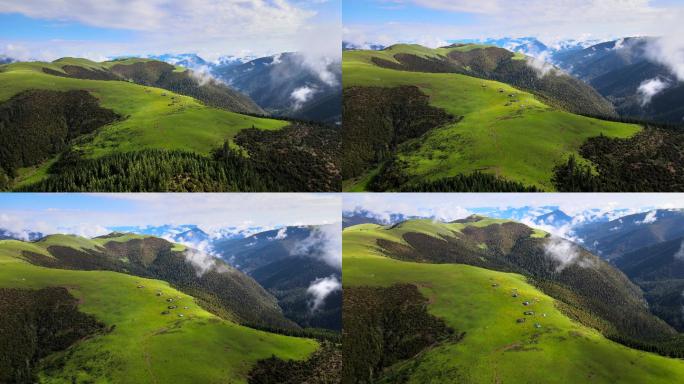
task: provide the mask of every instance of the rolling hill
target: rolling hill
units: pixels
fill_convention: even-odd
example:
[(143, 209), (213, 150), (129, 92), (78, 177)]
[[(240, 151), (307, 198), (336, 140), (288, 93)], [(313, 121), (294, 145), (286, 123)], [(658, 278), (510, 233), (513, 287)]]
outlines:
[[(67, 235), (52, 235), (35, 242), (0, 240), (0, 287), (3, 291), (0, 315), (0, 380), (12, 382), (134, 382), (143, 383), (168, 382), (214, 382), (247, 383), (252, 369), (271, 359), (292, 365), (318, 354), (319, 343), (313, 340), (260, 331), (239, 324), (256, 319), (277, 325), (287, 324), (272, 297), (250, 278), (216, 260), (209, 269), (202, 269), (205, 261), (191, 251), (157, 238), (115, 233), (108, 236), (90, 239)], [(8, 340), (23, 340), (22, 344), (6, 344)]]
[[(453, 178), (461, 177), (468, 190), (481, 191), (489, 183), (494, 190), (524, 191), (530, 189), (555, 190), (554, 169), (571, 155), (579, 155), (580, 148), (587, 139), (598, 136), (630, 138), (641, 130), (639, 126), (585, 117), (574, 113), (611, 117), (616, 115), (610, 103), (581, 81), (550, 69), (546, 76), (536, 71), (525, 56), (494, 47), (479, 45), (456, 45), (435, 49), (412, 45), (396, 45), (380, 51), (345, 51), (343, 55), (344, 91), (343, 106), (344, 128), (342, 133), (345, 151), (342, 162), (344, 190), (440, 190), (439, 182), (445, 184), (442, 190), (453, 190)], [(482, 177), (481, 173), (498, 178), (493, 180)]]
[[(50, 63), (13, 63), (0, 66), (0, 133), (9, 141), (0, 149), (1, 187), (28, 190), (155, 191), (304, 190), (311, 189), (336, 190), (336, 164), (335, 153), (338, 143), (336, 131), (307, 124), (257, 117), (264, 112), (247, 97), (229, 88), (183, 68), (148, 59), (128, 59), (97, 63), (83, 59), (66, 58)], [(285, 166), (274, 171), (269, 165), (274, 156), (282, 156), (277, 160)], [(307, 170), (298, 165), (306, 161)], [(267, 150), (278, 146), (277, 152)]]
[[(669, 348), (676, 332), (648, 312), (639, 289), (617, 270), (584, 250), (518, 223), (475, 216), (446, 224), (429, 220), (412, 220), (385, 227), (374, 224), (364, 224), (346, 228), (343, 232), (344, 322), (360, 330), (344, 334), (344, 383), (437, 383), (458, 381), (472, 383), (499, 382), (544, 382), (551, 383), (582, 382), (666, 383), (678, 380), (684, 373), (684, 362), (631, 348), (609, 339), (628, 341), (618, 335), (662, 341), (661, 346)], [(628, 324), (642, 324), (633, 329)]]

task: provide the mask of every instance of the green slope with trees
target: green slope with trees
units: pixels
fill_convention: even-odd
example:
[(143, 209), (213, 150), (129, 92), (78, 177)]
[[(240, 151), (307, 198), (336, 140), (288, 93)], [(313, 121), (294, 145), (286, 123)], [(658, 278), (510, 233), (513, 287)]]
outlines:
[[(338, 190), (337, 160), (334, 156), (339, 147), (337, 131), (312, 124), (271, 119), (261, 116), (263, 112), (244, 96), (225, 86), (212, 81), (205, 82), (190, 72), (156, 61), (132, 59), (101, 63), (69, 58), (49, 63), (14, 63), (0, 66), (0, 135), (16, 141), (16, 145), (10, 141), (0, 149), (0, 187), (52, 191), (98, 190), (138, 191), (142, 188), (126, 178), (128, 174), (138, 172), (149, 177), (149, 185), (142, 187), (147, 191), (187, 190), (252, 191), (269, 190), (283, 179), (294, 180), (277, 190)], [(268, 160), (263, 153), (253, 153), (235, 143), (236, 136), (249, 129), (263, 131), (270, 144), (285, 146), (284, 139), (274, 133), (286, 127), (297, 132), (298, 143), (277, 151), (294, 170), (282, 176), (262, 164)], [(227, 142), (232, 157), (243, 157), (242, 164), (223, 165), (213, 155)], [(85, 180), (69, 178), (68, 169), (84, 166), (76, 172), (85, 173), (97, 161), (107, 163), (99, 168), (108, 172), (90, 172), (91, 177)], [(216, 169), (215, 174), (228, 180), (210, 185), (201, 171), (206, 168)], [(168, 158), (175, 152), (183, 152), (182, 167), (166, 166)], [(139, 151), (157, 151), (147, 154), (148, 161), (138, 162), (137, 167), (130, 164)], [(188, 159), (196, 155), (210, 163), (208, 167), (202, 167), (199, 160)], [(330, 146), (318, 146), (321, 140), (333, 140)], [(162, 180), (151, 180), (156, 173)], [(264, 174), (263, 180), (254, 174)], [(314, 183), (301, 181), (315, 179)], [(309, 173), (297, 174), (304, 169)]]
[[(27, 369), (20, 368), (14, 382), (69, 383), (103, 382), (118, 383), (130, 382), (143, 383), (173, 382), (178, 383), (212, 382), (247, 383), (250, 371), (261, 360), (274, 356), (286, 360), (303, 360), (318, 349), (318, 343), (312, 340), (281, 335), (248, 328), (224, 316), (218, 316), (207, 310), (206, 301), (174, 288), (183, 285), (111, 271), (63, 269), (67, 251), (71, 248), (71, 262), (86, 262), (84, 251), (103, 251), (113, 243), (121, 245), (128, 243), (113, 238), (108, 241), (57, 236), (33, 244), (9, 240), (0, 242), (0, 288), (13, 294), (3, 295), (0, 328), (1, 340), (26, 340), (26, 345), (0, 343), (0, 364), (22, 359), (22, 367), (28, 361)], [(35, 258), (43, 258), (43, 263), (57, 263), (52, 267), (34, 265)], [(18, 316), (34, 320), (30, 323), (13, 321)], [(28, 324), (46, 324), (52, 327), (32, 328)], [(141, 258), (151, 262), (151, 253)], [(74, 334), (88, 336), (84, 338), (69, 336)], [(8, 367), (0, 365), (3, 375)], [(30, 343), (40, 337), (39, 343)]]
[[(564, 74), (552, 73), (538, 77), (523, 57), (504, 50), (481, 46), (461, 46), (433, 49), (410, 45), (397, 45), (382, 51), (347, 51), (343, 53), (344, 92), (343, 167), (344, 189), (349, 190), (401, 190), (450, 189), (448, 181), (438, 188), (434, 185), (444, 179), (481, 172), (542, 190), (554, 190), (554, 167), (566, 161), (571, 154), (579, 157), (580, 146), (589, 138), (599, 136), (629, 138), (641, 130), (640, 126), (586, 117), (575, 113), (615, 118), (610, 105), (588, 86)], [(488, 180), (480, 190), (491, 184)]]
[[(676, 381), (684, 375), (684, 361), (625, 346), (617, 342), (616, 332), (646, 338), (667, 336), (662, 342), (662, 354), (669, 346), (667, 337), (677, 338), (674, 331), (647, 311), (639, 290), (618, 271), (592, 255), (580, 251), (574, 264), (558, 269), (558, 262), (548, 256), (536, 254), (532, 243), (554, 241), (545, 234), (516, 223), (474, 217), (466, 220), (449, 223), (413, 220), (388, 227), (365, 223), (343, 230), (343, 270), (345, 290), (345, 305), (350, 300), (354, 312), (345, 311), (344, 317), (361, 327), (370, 337), (360, 340), (351, 333), (345, 335), (345, 360), (350, 362), (349, 369), (345, 368), (343, 383), (377, 382), (382, 383), (446, 383), (455, 381), (473, 383), (501, 382), (512, 383), (542, 382), (551, 383), (584, 382), (665, 383)], [(375, 300), (368, 290), (405, 290), (406, 285), (415, 286), (423, 299), (393, 303), (388, 292), (381, 293), (384, 311), (379, 324), (375, 313), (379, 307), (365, 304)], [(377, 364), (372, 351), (392, 344), (402, 349), (393, 352), (399, 359)], [(405, 316), (423, 320), (406, 329), (394, 330), (389, 323), (382, 320)], [(644, 325), (639, 336), (617, 318), (627, 322), (636, 321)], [(436, 320), (426, 320), (422, 309), (448, 327), (450, 332), (444, 333)], [(617, 300), (620, 304), (601, 305)], [(397, 344), (396, 334), (404, 335)]]

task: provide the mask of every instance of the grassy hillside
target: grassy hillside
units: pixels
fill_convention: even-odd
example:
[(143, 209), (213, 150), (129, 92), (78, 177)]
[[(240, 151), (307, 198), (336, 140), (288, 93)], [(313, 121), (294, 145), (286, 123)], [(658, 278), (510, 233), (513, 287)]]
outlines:
[[(593, 382), (598, 383), (667, 383), (679, 380), (684, 374), (684, 362), (628, 348), (607, 339), (594, 329), (582, 325), (570, 319), (559, 310), (558, 302), (530, 284), (524, 276), (512, 273), (504, 273), (461, 264), (433, 264), (406, 262), (387, 258), (377, 247), (377, 238), (396, 238), (374, 223), (346, 228), (343, 233), (343, 272), (345, 288), (365, 286), (389, 287), (399, 284), (415, 284), (427, 300), (427, 310), (457, 332), (466, 332), (462, 339), (433, 345), (411, 359), (396, 364), (380, 375), (386, 379), (377, 382), (436, 383), (464, 382), (473, 383), (539, 383)], [(416, 230), (426, 230), (425, 224), (417, 223)], [(356, 383), (353, 378), (346, 376), (344, 383)], [(363, 356), (345, 356), (345, 359), (363, 359)], [(519, 318), (527, 318), (524, 323), (516, 323)], [(527, 316), (522, 313), (529, 310), (535, 313)], [(522, 301), (530, 301), (530, 306), (523, 306)]]
[[(339, 190), (339, 173), (337, 160), (339, 145), (338, 131), (317, 125), (278, 120), (236, 113), (232, 110), (259, 114), (258, 110), (231, 107), (231, 99), (243, 105), (231, 89), (214, 82), (202, 83), (192, 75), (161, 62), (134, 59), (97, 63), (82, 59), (67, 58), (50, 63), (14, 63), (0, 66), (0, 134), (16, 139), (17, 143), (0, 149), (0, 188), (26, 189), (41, 191), (264, 191)], [(62, 107), (52, 100), (68, 100), (75, 100)], [(224, 142), (229, 146), (221, 152)]]
[(38, 247), (43, 251), (35, 252), (27, 250), (20, 256), (32, 264), (45, 267), (75, 270), (103, 270), (126, 273), (132, 275), (147, 278), (160, 279), (168, 282), (181, 291), (192, 296), (207, 309), (223, 318), (245, 324), (278, 329), (299, 330), (299, 326), (284, 317), (275, 297), (270, 294), (252, 278), (231, 267), (220, 259), (215, 259), (205, 254), (159, 238), (138, 236), (129, 234), (114, 233), (107, 236), (91, 239), (70, 235), (51, 235), (28, 245)]
[[(92, 315), (112, 330), (106, 334), (83, 340), (66, 351), (53, 354), (40, 363), (39, 381), (44, 383), (127, 382), (150, 383), (169, 382), (184, 383), (209, 382), (246, 383), (248, 373), (258, 360), (268, 358), (274, 355), (284, 359), (304, 359), (317, 349), (317, 343), (311, 340), (289, 337), (255, 330), (218, 318), (199, 307), (194, 298), (172, 288), (165, 282), (105, 271), (79, 271), (43, 268), (28, 263), (20, 258), (23, 248), (45, 253), (45, 249), (37, 245), (4, 240), (0, 244), (0, 288), (34, 289), (59, 286), (67, 288), (70, 294), (78, 299), (80, 311)], [(176, 309), (168, 310), (167, 298), (173, 298)], [(161, 313), (166, 310), (171, 312), (165, 316)]]
[[(373, 63), (372, 58), (378, 57), (390, 60), (400, 47), (402, 52), (432, 56), (441, 52), (415, 46), (402, 46), (395, 49), (377, 52), (365, 51), (344, 51), (343, 64), (345, 93), (356, 87), (371, 87), (392, 88), (406, 86), (415, 86), (429, 97), (429, 104), (462, 119), (433, 129), (424, 135), (399, 144), (394, 151), (394, 161), (410, 183), (428, 182), (457, 175), (482, 171), (546, 190), (554, 190), (552, 179), (554, 166), (564, 162), (570, 154), (577, 154), (585, 139), (602, 134), (609, 137), (627, 138), (638, 132), (641, 127), (579, 116), (551, 106), (532, 94), (499, 82), (481, 79), (456, 73), (424, 73), (382, 68)], [(358, 127), (349, 127), (346, 122), (358, 116), (360, 121), (376, 107), (370, 99), (364, 112), (362, 105), (354, 112), (356, 116), (345, 115), (345, 129), (348, 134), (357, 134), (351, 140), (344, 136), (346, 150), (358, 157), (356, 149), (363, 147), (364, 135), (371, 135), (369, 128), (360, 123)], [(367, 172), (347, 180), (344, 186), (347, 190), (365, 189), (371, 174), (378, 171), (376, 163), (368, 165)]]
[(0, 101), (5, 101), (17, 93), (30, 89), (45, 89), (62, 91), (85, 89), (99, 99), (102, 107), (110, 109), (127, 118), (108, 127), (94, 137), (92, 142), (77, 146), (94, 157), (106, 155), (118, 151), (129, 151), (147, 148), (181, 149), (206, 154), (243, 129), (254, 127), (262, 129), (275, 129), (283, 127), (288, 123), (281, 121), (252, 117), (206, 106), (192, 98), (180, 95), (163, 89), (143, 86), (122, 81), (110, 81), (88, 80), (55, 76), (44, 73), (42, 69), (47, 63), (16, 63), (0, 67), (0, 82), (3, 86), (0, 92)]

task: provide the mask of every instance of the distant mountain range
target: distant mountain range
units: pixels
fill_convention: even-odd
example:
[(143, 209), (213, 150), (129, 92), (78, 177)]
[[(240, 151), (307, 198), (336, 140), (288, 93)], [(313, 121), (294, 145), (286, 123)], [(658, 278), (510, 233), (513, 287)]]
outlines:
[(338, 60), (312, 59), (303, 54), (288, 52), (260, 58), (249, 56), (244, 57), (224, 56), (213, 62), (191, 53), (183, 54), (168, 54), (149, 56), (149, 58), (208, 73), (250, 97), (261, 107), (270, 113), (279, 116), (330, 123), (338, 123), (341, 118), (341, 64)]
[(560, 57), (569, 52), (575, 52), (601, 42), (598, 40), (578, 40), (572, 39), (562, 40), (552, 45), (547, 45), (533, 37), (523, 37), (519, 38), (505, 37), (503, 38), (469, 39), (459, 40), (450, 40), (449, 43), (473, 43), (491, 45), (503, 48), (513, 52), (521, 53), (528, 56), (542, 58), (555, 64), (555, 58)]

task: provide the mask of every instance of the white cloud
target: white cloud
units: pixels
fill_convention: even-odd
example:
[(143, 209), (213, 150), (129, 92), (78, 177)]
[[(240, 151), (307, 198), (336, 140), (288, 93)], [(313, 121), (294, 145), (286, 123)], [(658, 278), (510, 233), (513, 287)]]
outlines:
[(668, 88), (673, 84), (668, 80), (657, 77), (652, 79), (646, 80), (641, 83), (637, 90), (640, 99), (640, 103), (642, 107), (643, 107), (649, 104), (654, 96)]
[(191, 68), (190, 75), (197, 80), (201, 86), (211, 83), (220, 83), (220, 81), (215, 78), (211, 73), (211, 68), (205, 65), (202, 65)]
[(221, 37), (241, 31), (260, 31), (264, 33), (287, 33), (300, 26), (316, 13), (293, 5), (285, 0), (188, 0), (178, 1), (156, 0), (112, 0), (108, 1), (86, 0), (67, 1), (57, 0), (0, 0), (0, 10), (5, 13), (20, 13), (29, 17), (62, 21), (73, 21), (96, 27), (166, 33), (178, 35), (192, 31), (206, 37)]
[(281, 228), (274, 237), (268, 237), (267, 239), (272, 241), (275, 240), (282, 240), (286, 238), (287, 238), (287, 228)]
[(420, 0), (379, 0), (378, 2), (384, 5), (384, 9), (400, 9), (409, 2), (423, 7), (450, 12), (461, 12), (483, 14), (495, 12), (501, 9), (499, 0)]
[(669, 68), (671, 72), (680, 82), (684, 82), (684, 42), (682, 38), (684, 34), (684, 27), (679, 23), (663, 36), (655, 39), (648, 44), (646, 52), (651, 60), (664, 65)]
[[(130, 42), (92, 41), (90, 36), (83, 36), (78, 39), (66, 40), (57, 38), (40, 41), (29, 39), (7, 42), (22, 45), (32, 53), (33, 58), (51, 60), (65, 56), (106, 56), (194, 52), (207, 59), (214, 60), (224, 54), (241, 52), (245, 54), (264, 56), (280, 52), (300, 49), (319, 52), (324, 49), (319, 44), (330, 45), (332, 39), (337, 39), (339, 48), (339, 28), (334, 34), (329, 26), (339, 22), (327, 13), (320, 11), (321, 3), (286, 0), (113, 0), (106, 1), (92, 0), (28, 0), (24, 1), (0, 0), (0, 13), (19, 13), (32, 18), (70, 23), (79, 23), (94, 27), (134, 32)], [(0, 47), (6, 41), (0, 38)]]
[(307, 86), (303, 86), (296, 89), (291, 93), (290, 97), (294, 102), (293, 108), (298, 111), (303, 105), (312, 99), (314, 95), (317, 91), (315, 88)]
[(657, 212), (658, 211), (655, 210), (648, 212), (642, 221), (637, 221), (634, 223), (639, 224), (649, 224), (653, 223), (657, 221)]
[(190, 248), (184, 252), (184, 256), (188, 262), (192, 264), (195, 269), (197, 276), (199, 277), (212, 269), (216, 267), (216, 258), (208, 253), (198, 250)]
[(307, 294), (312, 295), (312, 300), (309, 302), (311, 311), (313, 312), (319, 309), (324, 302), (326, 297), (332, 293), (342, 289), (341, 283), (336, 276), (328, 276), (330, 277), (321, 278), (314, 280), (307, 289)]
[(551, 237), (544, 245), (545, 254), (549, 257), (558, 262), (556, 272), (560, 272), (569, 266), (575, 264), (583, 268), (587, 268), (595, 266), (593, 260), (586, 258), (580, 258), (580, 248), (575, 244), (565, 239), (557, 237)]
[(558, 70), (550, 63), (549, 52), (546, 52), (536, 57), (527, 57), (526, 62), (528, 66), (535, 70), (535, 71), (540, 79), (550, 74), (554, 74)]
[(308, 237), (296, 244), (290, 252), (292, 255), (309, 256), (318, 258), (325, 262), (330, 266), (341, 269), (342, 261), (342, 251), (341, 222), (334, 224), (319, 226), (313, 229)]

